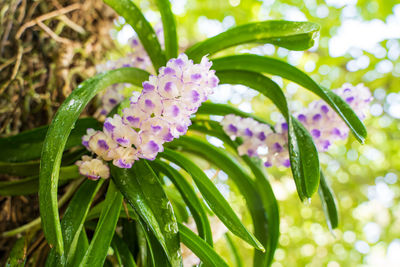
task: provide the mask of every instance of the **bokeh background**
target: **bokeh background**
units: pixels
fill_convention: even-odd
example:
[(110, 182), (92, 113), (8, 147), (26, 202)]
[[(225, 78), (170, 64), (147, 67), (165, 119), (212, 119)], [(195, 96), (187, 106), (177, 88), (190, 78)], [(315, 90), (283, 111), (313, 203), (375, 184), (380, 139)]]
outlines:
[[(400, 59), (400, 4), (394, 0), (330, 0), (326, 1), (308, 0), (304, 1), (210, 0), (206, 1), (182, 0), (172, 0), (173, 11), (177, 17), (180, 46), (185, 47), (195, 42), (217, 34), (233, 26), (259, 20), (276, 19), (318, 22), (322, 27), (316, 46), (304, 52), (295, 52), (269, 45), (259, 46), (242, 46), (223, 53), (253, 53), (280, 58), (303, 70), (325, 87), (335, 89), (346, 83), (363, 83), (373, 91), (374, 99), (370, 108), (370, 115), (365, 122), (369, 135), (365, 144), (361, 146), (351, 135), (346, 142), (337, 143), (327, 152), (320, 155), (323, 169), (335, 192), (340, 212), (340, 226), (332, 232), (328, 230), (318, 195), (313, 197), (310, 204), (299, 202), (290, 170), (282, 168), (269, 168), (269, 177), (280, 206), (281, 224), (279, 246), (276, 252), (273, 267), (288, 266), (400, 266), (400, 188), (399, 184), (400, 166)], [(270, 102), (256, 92), (240, 86), (224, 86), (212, 97), (212, 101), (232, 104), (247, 112), (252, 112), (273, 122), (279, 118), (279, 114)], [(245, 221), (250, 219), (243, 208), (243, 201), (225, 174), (211, 166), (203, 165), (209, 175), (232, 203)], [(316, 99), (314, 95), (293, 83), (272, 76), (283, 87), (294, 112)], [(121, 44), (120, 51), (127, 49), (123, 46), (134, 33), (120, 18), (111, 34)], [(138, 1), (150, 21), (156, 25), (159, 20), (155, 5), (148, 1)], [(250, 261), (245, 265), (250, 267), (251, 249), (235, 238), (240, 249), (242, 259)], [(219, 253), (231, 261), (225, 239), (221, 239), (216, 246)], [(209, 139), (219, 146), (218, 140)], [(116, 57), (112, 53), (107, 57)]]

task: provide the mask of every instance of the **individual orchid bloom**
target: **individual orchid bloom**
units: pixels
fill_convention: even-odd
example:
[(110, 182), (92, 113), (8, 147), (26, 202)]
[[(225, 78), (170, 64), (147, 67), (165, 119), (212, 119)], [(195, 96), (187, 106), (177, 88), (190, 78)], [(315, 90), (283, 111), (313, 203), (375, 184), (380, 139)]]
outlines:
[(97, 179), (102, 178), (106, 179), (110, 177), (110, 172), (109, 168), (105, 162), (100, 159), (96, 158), (94, 159), (88, 156), (84, 156), (83, 155), (82, 160), (76, 162), (76, 165), (79, 167), (79, 171), (81, 175), (85, 176), (92, 180), (99, 180)]
[(103, 132), (102, 131), (98, 131), (90, 138), (89, 143), (89, 147), (91, 151), (97, 155), (105, 160), (111, 160), (111, 159), (108, 155), (109, 151), (116, 148), (118, 145), (116, 142)]
[(105, 133), (109, 136), (117, 143), (122, 146), (127, 147), (131, 147), (133, 144), (135, 147), (139, 146), (140, 142), (140, 138), (139, 134), (128, 125), (124, 123), (124, 122), (121, 117), (117, 114), (115, 114), (113, 118), (107, 118), (104, 124), (103, 129)]
[(120, 146), (108, 152), (108, 156), (113, 159), (113, 164), (118, 167), (121, 168), (131, 168), (134, 161), (138, 159), (138, 150), (132, 147), (126, 147)]

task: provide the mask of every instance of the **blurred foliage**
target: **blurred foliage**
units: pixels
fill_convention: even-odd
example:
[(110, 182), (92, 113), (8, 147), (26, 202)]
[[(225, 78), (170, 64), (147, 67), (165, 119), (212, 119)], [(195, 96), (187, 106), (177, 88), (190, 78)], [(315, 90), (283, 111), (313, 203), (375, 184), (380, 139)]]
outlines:
[[(350, 47), (342, 56), (332, 55), (335, 43), (330, 41), (341, 32), (341, 27), (348, 25), (351, 20), (366, 22), (381, 20), (380, 24), (400, 23), (400, 6), (396, 0), (353, 1), (335, 0), (324, 1), (308, 0), (275, 1), (239, 0), (220, 1), (208, 0), (172, 0), (173, 10), (177, 17), (180, 44), (186, 47), (195, 42), (219, 33), (234, 25), (238, 25), (253, 21), (271, 19), (306, 20), (319, 23), (321, 27), (319, 44), (305, 52), (293, 52), (268, 45), (261, 47), (244, 46), (235, 48), (235, 52), (249, 52), (281, 58), (304, 70), (325, 87), (335, 89), (347, 82), (354, 84), (364, 83), (373, 91), (374, 99), (371, 106), (371, 116), (365, 122), (370, 136), (364, 145), (358, 144), (352, 135), (346, 142), (339, 143), (320, 156), (322, 166), (336, 194), (341, 215), (339, 228), (330, 233), (326, 225), (320, 202), (317, 197), (312, 198), (311, 204), (304, 204), (299, 201), (289, 169), (269, 168), (269, 176), (280, 204), (281, 224), (281, 237), (273, 266), (396, 266), (400, 261), (400, 187), (398, 182), (400, 171), (400, 94), (396, 93), (400, 85), (400, 39), (382, 39), (371, 48), (366, 50), (356, 46)], [(230, 103), (272, 121), (277, 121), (277, 110), (263, 97), (255, 93), (244, 94), (240, 88), (226, 88)], [(211, 166), (203, 166), (210, 169), (209, 174), (236, 206), (236, 211), (241, 212), (244, 220), (251, 221), (241, 208), (243, 201), (221, 171), (216, 170)], [(280, 84), (284, 85), (286, 95), (291, 101), (291, 110), (296, 111), (316, 98), (295, 84), (275, 79)], [(155, 24), (159, 20), (154, 3), (147, 1), (138, 1), (148, 19)], [(225, 240), (220, 240), (216, 246), (221, 255), (232, 262)], [(250, 248), (235, 237), (234, 239), (241, 246), (239, 250), (244, 261), (252, 259), (246, 255), (252, 253)], [(218, 94), (212, 100), (226, 103), (227, 99), (218, 99)], [(371, 28), (371, 36), (378, 34), (375, 28)], [(357, 33), (349, 39), (358, 38)], [(250, 266), (250, 262), (246, 262), (245, 266)]]

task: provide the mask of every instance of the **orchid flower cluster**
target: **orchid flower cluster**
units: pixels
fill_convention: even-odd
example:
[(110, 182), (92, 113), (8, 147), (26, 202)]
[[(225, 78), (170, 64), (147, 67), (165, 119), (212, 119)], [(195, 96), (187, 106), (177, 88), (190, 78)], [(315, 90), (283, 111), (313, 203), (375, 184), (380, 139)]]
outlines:
[(107, 165), (103, 161), (112, 161), (115, 166), (122, 168), (131, 168), (133, 163), (140, 158), (154, 160), (158, 153), (163, 151), (163, 143), (171, 141), (175, 138), (185, 134), (191, 123), (190, 117), (208, 97), (219, 82), (214, 70), (210, 70), (212, 63), (204, 56), (199, 64), (194, 64), (185, 54), (181, 54), (178, 58), (169, 60), (165, 67), (160, 68), (158, 76), (150, 76), (148, 81), (143, 83), (143, 89), (140, 95), (130, 99), (130, 106), (122, 110), (122, 116), (117, 114), (106, 119), (103, 127), (103, 131), (87, 130), (87, 134), (83, 136), (82, 143), (88, 150), (96, 154), (99, 158), (93, 159), (86, 157), (77, 162), (81, 174), (93, 179), (108, 178), (105, 171), (97, 165), (99, 160), (103, 162), (103, 166), (108, 169)]
[[(257, 157), (261, 159), (266, 167), (277, 166), (290, 167), (288, 151), (288, 124), (282, 120), (275, 125), (275, 132), (272, 131), (268, 125), (258, 122), (251, 118), (242, 118), (231, 114), (224, 117), (221, 123), (225, 132), (233, 139), (239, 137), (243, 138), (243, 142), (238, 148), (239, 155), (247, 155), (251, 157)], [(310, 133), (317, 148), (321, 152), (327, 151), (334, 141), (347, 138), (349, 131), (347, 126), (336, 113), (336, 112), (321, 100), (311, 102), (308, 107), (295, 115)], [(372, 97), (369, 89), (362, 84), (355, 86), (349, 84), (345, 84), (340, 88), (333, 91), (345, 100), (355, 112), (359, 118), (363, 120), (367, 115)]]
[[(103, 64), (96, 65), (96, 69), (97, 73), (99, 73), (119, 68), (128, 67), (134, 67), (142, 69), (154, 74), (154, 70), (152, 66), (152, 63), (144, 47), (137, 36), (133, 36), (135, 37), (130, 38), (128, 42), (132, 50), (132, 52), (116, 60), (110, 60)], [(101, 103), (100, 107), (96, 112), (95, 117), (99, 118), (103, 118), (119, 103), (125, 98), (122, 92), (126, 86), (126, 84), (114, 84), (107, 89), (101, 97)], [(162, 26), (159, 23), (155, 28), (156, 34), (158, 39), (162, 47), (164, 43), (164, 35)]]

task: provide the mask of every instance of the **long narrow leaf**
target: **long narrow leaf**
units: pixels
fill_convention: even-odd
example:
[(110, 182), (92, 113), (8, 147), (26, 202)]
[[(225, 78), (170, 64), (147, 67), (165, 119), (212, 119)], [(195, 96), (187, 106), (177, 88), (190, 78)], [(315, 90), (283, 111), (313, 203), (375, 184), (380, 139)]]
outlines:
[(225, 151), (199, 139), (193, 137), (183, 136), (168, 144), (169, 147), (178, 147), (186, 151), (196, 153), (228, 174), (229, 178), (234, 182), (246, 201), (246, 203), (253, 221), (255, 237), (263, 244), (267, 236), (268, 230), (268, 223), (262, 201), (254, 183), (250, 177), (242, 167), (237, 162), (232, 156)]
[(329, 90), (327, 90), (318, 85), (313, 79), (303, 72), (295, 67), (283, 61), (273, 58), (255, 55), (238, 55), (220, 58), (213, 60), (213, 69), (218, 71), (227, 70), (243, 70), (273, 74), (292, 81), (315, 93), (334, 109), (337, 113), (349, 127), (359, 142), (363, 143), (367, 135), (367, 132), (365, 127), (361, 121), (347, 103), (341, 98)]
[(181, 154), (172, 150), (165, 148), (164, 152), (161, 153), (160, 156), (178, 165), (189, 173), (192, 177), (202, 195), (212, 210), (231, 232), (241, 238), (248, 243), (258, 249), (263, 250), (264, 248), (256, 238), (248, 231), (234, 212), (232, 208), (212, 182), (200, 168), (189, 159)]
[(171, 4), (169, 0), (156, 0), (157, 5), (160, 12), (163, 25), (165, 44), (165, 51), (167, 60), (171, 58), (176, 58), (178, 51), (178, 40), (175, 21), (174, 16), (171, 9)]
[[(25, 178), (11, 181), (0, 182), (0, 195), (5, 196), (28, 195), (37, 193), (39, 188), (39, 175), (34, 176)], [(63, 185), (71, 179), (75, 179), (80, 177), (77, 166), (75, 165), (69, 166), (61, 167), (59, 177), (60, 180), (58, 185), (60, 186)]]
[[(120, 16), (124, 17), (127, 23), (130, 24), (137, 34), (142, 44), (150, 58), (156, 71), (162, 66), (164, 66), (166, 62), (165, 54), (163, 52), (154, 30), (150, 24), (146, 19), (138, 7), (130, 0), (104, 0), (104, 2), (114, 9)], [(169, 27), (167, 30), (170, 31)]]
[(120, 266), (129, 267), (136, 267), (136, 264), (134, 258), (131, 253), (126, 243), (116, 234), (115, 234), (112, 241), (112, 246), (118, 257), (119, 258)]
[(11, 251), (6, 263), (5, 262), (5, 267), (21, 267), (25, 266), (26, 258), (27, 257), (26, 236), (23, 236), (18, 239), (14, 245)]
[(75, 193), (64, 214), (64, 216), (61, 222), (61, 227), (63, 235), (64, 247), (64, 254), (60, 256), (53, 248), (47, 261), (48, 266), (66, 266), (70, 264), (74, 258), (74, 253), (75, 255), (78, 240), (81, 234), (82, 227), (87, 215), (94, 197), (101, 186), (104, 180), (96, 182), (87, 179), (79, 188), (77, 192)]
[(187, 180), (176, 170), (164, 162), (156, 159), (156, 160), (150, 164), (159, 170), (169, 177), (172, 182), (179, 191), (182, 197), (188, 206), (196, 224), (198, 230), (199, 236), (205, 240), (210, 246), (213, 246), (212, 232), (208, 218), (202, 204), (198, 198), (194, 190)]
[(185, 226), (179, 223), (179, 230), (182, 242), (195, 254), (199, 257), (201, 261), (205, 263), (205, 265), (218, 267), (229, 266), (213, 249), (213, 248), (202, 239), (198, 237), (198, 236)]
[(244, 266), (239, 252), (232, 238), (229, 234), (230, 233), (226, 233), (225, 236), (225, 237), (234, 257), (235, 263), (236, 263), (236, 267), (242, 267)]
[(320, 28), (318, 24), (307, 22), (274, 21), (273, 21), (256, 22), (235, 27), (195, 45), (187, 50), (186, 53), (189, 57), (195, 61), (199, 61), (204, 55), (213, 54), (221, 50), (234, 46), (246, 43), (269, 43), (293, 50), (304, 50), (313, 46), (315, 38)]
[(57, 189), (60, 165), (63, 151), (70, 133), (73, 128), (78, 117), (83, 109), (96, 94), (110, 85), (116, 83), (131, 83), (140, 86), (143, 81), (146, 80), (149, 74), (145, 71), (133, 68), (122, 68), (103, 73), (85, 81), (75, 89), (59, 108), (47, 132), (42, 151), (39, 182), (39, 201), (43, 228), (45, 236), (51, 246), (55, 246), (59, 254), (63, 254), (63, 243), (59, 218), (57, 200)]
[(280, 111), (287, 121), (288, 127), (288, 132), (289, 152), (292, 172), (300, 199), (310, 198), (317, 190), (319, 182), (319, 162), (317, 150), (310, 135), (304, 127), (294, 118), (290, 115), (286, 99), (282, 91), (278, 85), (270, 79), (261, 74), (253, 72), (233, 70), (228, 70), (224, 71), (218, 71), (217, 74), (221, 81), (221, 83), (240, 84), (247, 86), (258, 91), (270, 99)]
[[(264, 170), (260, 165), (255, 163), (251, 158), (246, 155), (241, 157), (250, 168), (255, 178), (255, 183), (260, 196), (264, 205), (268, 223), (268, 230), (267, 238), (263, 244), (266, 250), (265, 253), (258, 251), (255, 252), (254, 261), (254, 266), (268, 266), (271, 264), (278, 241), (279, 237), (279, 212), (278, 205), (270, 184), (269, 183)], [(238, 146), (237, 142), (232, 142), (231, 140), (224, 132), (221, 125), (215, 121), (195, 121), (190, 128), (203, 133), (214, 136), (222, 140), (226, 144), (232, 147), (236, 152)], [(205, 127), (197, 124), (202, 124), (207, 123), (210, 127)]]
[[(49, 126), (47, 125), (12, 136), (5, 138), (0, 138), (0, 161), (7, 162), (22, 162), (39, 159), (41, 154), (43, 143)], [(86, 133), (87, 128), (101, 129), (101, 123), (92, 118), (84, 118), (77, 120), (69, 136), (64, 149), (68, 149), (81, 144), (81, 136)]]
[(121, 193), (117, 189), (112, 181), (110, 182), (106, 197), (105, 202), (106, 203), (101, 213), (94, 235), (86, 252), (82, 260), (79, 265), (80, 267), (103, 266), (104, 262), (106, 258), (108, 249), (110, 245), (115, 232), (116, 227), (122, 205), (123, 197)]
[(336, 228), (338, 227), (339, 219), (338, 210), (336, 202), (335, 197), (332, 190), (327, 182), (325, 177), (321, 170), (321, 176), (320, 185), (318, 191), (321, 201), (324, 212), (328, 226), (331, 231)]
[(135, 162), (132, 168), (128, 169), (123, 169), (112, 166), (111, 169), (112, 176), (118, 188), (122, 193), (136, 212), (145, 223), (144, 227), (149, 227), (161, 245), (172, 266), (180, 265), (181, 260), (179, 246), (179, 240), (177, 223), (173, 212), (171, 204), (165, 194), (157, 177), (145, 160), (140, 160)]

